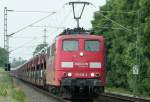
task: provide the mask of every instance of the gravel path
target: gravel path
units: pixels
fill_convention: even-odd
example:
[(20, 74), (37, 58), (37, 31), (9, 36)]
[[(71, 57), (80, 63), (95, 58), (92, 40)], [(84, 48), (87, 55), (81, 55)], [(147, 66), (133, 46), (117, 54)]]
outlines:
[(18, 87), (22, 88), (21, 89), (25, 94), (29, 100), (29, 102), (59, 102), (59, 101), (47, 95), (41, 93), (34, 89), (30, 87), (24, 83), (17, 79), (14, 79), (14, 84)]

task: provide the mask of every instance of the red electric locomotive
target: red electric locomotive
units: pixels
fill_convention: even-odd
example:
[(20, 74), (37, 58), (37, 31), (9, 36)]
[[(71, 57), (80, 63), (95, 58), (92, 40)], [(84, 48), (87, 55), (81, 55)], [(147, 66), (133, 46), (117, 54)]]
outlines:
[(68, 30), (66, 34), (66, 32), (56, 37), (55, 41), (45, 50), (43, 50), (37, 55), (21, 66), (15, 71), (14, 72), (18, 75), (14, 75), (17, 76), (22, 79), (36, 85), (41, 86), (45, 88), (48, 88), (49, 91), (53, 93), (61, 93), (59, 94), (65, 96), (72, 95), (70, 96), (85, 95), (93, 95), (104, 92), (105, 80), (105, 53), (104, 40), (103, 36), (100, 36), (87, 34), (83, 31), (84, 32), (76, 32), (76, 34), (73, 34), (72, 31), (68, 33)]
[(46, 73), (47, 71), (46, 78), (46, 84), (49, 85), (51, 91), (52, 88), (51, 85), (61, 88), (61, 93), (79, 94), (99, 93), (104, 92), (105, 78), (105, 55), (104, 40), (103, 36), (92, 35), (81, 33), (83, 34), (71, 34), (63, 35), (63, 34), (57, 37), (54, 43), (49, 47), (47, 52), (49, 53), (47, 57), (47, 64)]

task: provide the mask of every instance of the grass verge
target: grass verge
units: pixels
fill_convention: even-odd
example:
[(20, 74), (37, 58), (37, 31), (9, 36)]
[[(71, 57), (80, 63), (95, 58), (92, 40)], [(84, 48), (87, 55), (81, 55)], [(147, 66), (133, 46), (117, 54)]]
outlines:
[(9, 74), (9, 73), (2, 70), (0, 70), (0, 102), (2, 101), (9, 102), (28, 102), (26, 100), (26, 96), (25, 95), (21, 90), (20, 88), (16, 88), (13, 86), (12, 79)]
[(107, 87), (106, 90), (106, 92), (111, 92), (122, 93), (132, 95), (133, 93), (122, 88), (111, 87)]
[(117, 94), (128, 96), (132, 96), (130, 97), (135, 96), (136, 96), (147, 99), (150, 99), (150, 96), (140, 95), (138, 94), (136, 95), (132, 92), (122, 88), (111, 87), (107, 87), (105, 90), (105, 92), (107, 92)]

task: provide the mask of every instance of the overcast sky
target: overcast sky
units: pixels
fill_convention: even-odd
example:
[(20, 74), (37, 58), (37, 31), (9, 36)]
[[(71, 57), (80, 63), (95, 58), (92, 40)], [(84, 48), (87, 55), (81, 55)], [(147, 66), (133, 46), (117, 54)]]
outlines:
[[(36, 24), (33, 25), (36, 26), (47, 26), (72, 28), (76, 27), (76, 23), (74, 19), (73, 18), (72, 8), (69, 6), (64, 4), (70, 1), (75, 1), (73, 0), (0, 0), (0, 47), (3, 47), (3, 16), (4, 8), (6, 5), (9, 10), (14, 10), (14, 12), (8, 12), (8, 34), (9, 34), (13, 33), (22, 28), (48, 15), (49, 15), (49, 13), (45, 13), (17, 12), (18, 11), (39, 11), (56, 12), (55, 14), (44, 20)], [(12, 51), (10, 55), (11, 59), (15, 57), (17, 57), (15, 58), (21, 57), (24, 59), (28, 59), (32, 57), (32, 54), (34, 50), (37, 45), (43, 42), (44, 27), (29, 27), (28, 28), (22, 31), (17, 33), (10, 38), (10, 51)], [(90, 30), (91, 26), (91, 21), (93, 18), (93, 13), (98, 10), (99, 10), (99, 7), (105, 4), (105, 0), (79, 0), (82, 1), (87, 1), (92, 3), (95, 7), (94, 6), (90, 6), (86, 7), (81, 20), (80, 22), (80, 26)], [(63, 29), (54, 28), (50, 27), (47, 27), (47, 43), (50, 44), (56, 35), (57, 36), (61, 31), (62, 33)]]

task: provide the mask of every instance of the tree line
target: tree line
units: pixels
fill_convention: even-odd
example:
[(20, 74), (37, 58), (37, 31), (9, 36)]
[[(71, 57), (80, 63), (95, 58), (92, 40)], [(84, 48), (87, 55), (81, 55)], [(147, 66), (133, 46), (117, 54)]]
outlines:
[[(107, 66), (106, 70), (107, 78), (107, 85), (110, 87), (119, 87), (124, 88), (130, 91), (134, 91), (136, 88), (136, 93), (147, 95), (150, 95), (150, 42), (149, 44), (150, 38), (150, 6), (150, 0), (107, 0), (107, 2), (104, 6), (100, 7), (99, 11), (95, 12), (94, 16), (94, 20), (92, 22), (93, 29), (97, 35), (104, 35), (105, 39), (106, 52)], [(133, 72), (133, 67), (137, 65), (139, 70), (139, 71), (138, 75), (134, 75)]]
[(8, 54), (6, 50), (0, 47), (0, 67), (4, 67), (8, 60), (7, 57)]

